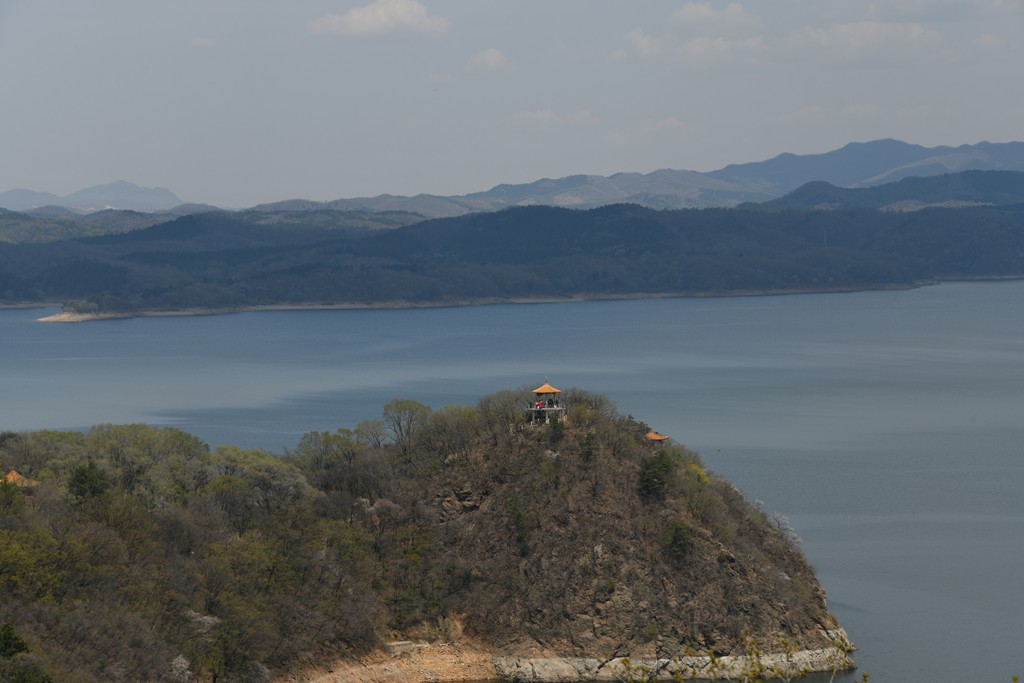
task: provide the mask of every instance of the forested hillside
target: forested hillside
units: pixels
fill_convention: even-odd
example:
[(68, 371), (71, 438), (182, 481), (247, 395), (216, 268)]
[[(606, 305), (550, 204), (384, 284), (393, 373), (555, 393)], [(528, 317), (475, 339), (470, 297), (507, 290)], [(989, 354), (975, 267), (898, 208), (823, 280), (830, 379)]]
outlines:
[(536, 207), (421, 222), (385, 230), (359, 225), (317, 224), (317, 215), (288, 214), (272, 219), (263, 213), (193, 215), (131, 233), (41, 244), (0, 245), (0, 301), (63, 301), (76, 311), (107, 313), (188, 309), (226, 309), (264, 305), (430, 305), (531, 298), (730, 294), (769, 291), (823, 291), (912, 285), (926, 280), (1024, 276), (1024, 204), (895, 212), (872, 209), (782, 210), (764, 208), (657, 211), (633, 205), (614, 205), (586, 211)]
[(780, 198), (764, 203), (762, 207), (783, 208), (814, 208), (837, 209), (872, 208), (896, 211), (916, 210), (927, 207), (949, 207), (973, 205), (1011, 205), (1024, 203), (1024, 173), (1007, 171), (968, 171), (962, 173), (906, 178), (897, 182), (866, 188), (843, 188), (821, 181), (809, 183)]
[(172, 211), (147, 213), (135, 211), (110, 209), (86, 214), (81, 214), (58, 207), (47, 207), (25, 212), (0, 210), (0, 243), (44, 243), (88, 237), (126, 233), (170, 222), (180, 217), (200, 214), (233, 215), (236, 220), (256, 226), (271, 225), (283, 230), (294, 229), (336, 230), (343, 234), (363, 230), (386, 229), (410, 224), (422, 220), (423, 216), (397, 211), (343, 211), (320, 208), (312, 208), (302, 212), (289, 209), (240, 211), (230, 214), (211, 207), (195, 205), (184, 205)]
[(408, 637), (443, 639), (463, 633), (501, 653), (528, 653), (539, 648), (567, 655), (681, 653), (686, 647), (723, 654), (740, 650), (745, 631), (767, 651), (827, 647), (835, 621), (826, 610), (823, 592), (784, 524), (747, 502), (736, 488), (706, 470), (697, 454), (676, 443), (659, 444), (646, 439), (647, 426), (618, 412), (607, 398), (577, 390), (563, 393), (567, 419), (552, 425), (529, 425), (525, 418), (530, 392), (516, 389), (485, 397), (475, 406), (432, 409), (400, 398), (383, 406), (382, 418), (337, 431), (306, 434), (287, 456), (223, 447), (213, 450), (185, 432), (137, 425), (96, 427), (86, 434), (57, 432), (3, 433), (0, 437), (0, 467), (21, 473), (0, 484), (0, 680), (82, 683), (127, 681), (265, 681), (301, 667), (307, 656), (356, 655), (388, 639)]

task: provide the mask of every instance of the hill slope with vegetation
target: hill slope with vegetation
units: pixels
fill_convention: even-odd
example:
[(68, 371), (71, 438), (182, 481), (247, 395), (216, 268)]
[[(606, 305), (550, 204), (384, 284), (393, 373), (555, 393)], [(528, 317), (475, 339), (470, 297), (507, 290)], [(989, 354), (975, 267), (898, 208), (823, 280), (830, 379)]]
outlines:
[(37, 244), (132, 232), (171, 222), (181, 217), (202, 214), (232, 216), (238, 221), (257, 226), (272, 225), (282, 230), (296, 230), (311, 229), (323, 231), (334, 230), (346, 235), (351, 231), (385, 229), (406, 225), (422, 220), (423, 216), (395, 211), (343, 211), (321, 208), (298, 211), (288, 209), (272, 210), (255, 210), (230, 213), (199, 205), (183, 205), (172, 211), (150, 213), (112, 209), (82, 214), (58, 207), (48, 207), (25, 212), (0, 210), (0, 243), (28, 243)]
[(928, 207), (951, 207), (977, 205), (1011, 205), (1024, 203), (1024, 173), (1011, 171), (968, 171), (961, 173), (906, 178), (897, 182), (866, 188), (842, 188), (823, 181), (809, 183), (778, 199), (766, 202), (761, 206), (773, 208), (802, 208), (851, 209), (873, 208), (894, 211), (918, 210)]
[(0, 439), (0, 465), (22, 475), (0, 486), (0, 617), (9, 641), (24, 645), (0, 656), (0, 675), (38, 681), (257, 681), (277, 679), (316, 660), (357, 657), (392, 639), (465, 637), (499, 656), (575, 656), (680, 654), (689, 649), (721, 655), (739, 652), (754, 638), (765, 652), (828, 647), (839, 626), (826, 609), (824, 594), (784, 523), (747, 502), (736, 488), (706, 470), (697, 454), (678, 444), (650, 442), (645, 425), (619, 413), (606, 398), (577, 390), (565, 392), (566, 420), (552, 425), (530, 425), (525, 418), (530, 392), (516, 389), (485, 397), (474, 407), (431, 408), (400, 398), (383, 406), (382, 418), (333, 432), (309, 433), (284, 457), (226, 447), (213, 450), (185, 432), (137, 425), (96, 427), (86, 434), (56, 432), (4, 433)]
[(0, 244), (0, 302), (64, 301), (77, 312), (125, 314), (188, 309), (224, 310), (256, 306), (347, 305), (448, 305), (509, 300), (824, 291), (906, 286), (938, 280), (1024, 276), (1024, 203), (894, 212), (872, 208), (826, 209), (753, 207), (734, 209), (658, 211), (634, 205), (613, 205), (587, 211), (537, 207), (418, 222), (408, 215), (349, 214), (341, 223), (334, 213), (216, 213), (188, 216), (133, 232), (42, 244)]

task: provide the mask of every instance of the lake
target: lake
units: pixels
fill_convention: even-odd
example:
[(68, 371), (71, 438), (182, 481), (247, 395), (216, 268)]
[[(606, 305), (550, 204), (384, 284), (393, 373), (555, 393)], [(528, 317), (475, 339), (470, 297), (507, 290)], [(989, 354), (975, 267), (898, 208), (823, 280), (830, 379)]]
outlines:
[(400, 310), (286, 311), (199, 317), (143, 318), (76, 324), (36, 323), (52, 310), (0, 310), (0, 429), (81, 429), (102, 422), (140, 422), (181, 427), (209, 442), (282, 452), (308, 430), (330, 430), (380, 416), (381, 405), (395, 397), (412, 398), (431, 405), (470, 404), (499, 389), (539, 384), (547, 377), (558, 388), (574, 386), (608, 395), (621, 409), (702, 453), (706, 463), (772, 511), (788, 516), (829, 595), (829, 604), (859, 648), (856, 660), (873, 681), (1008, 681), (1024, 664), (1024, 282), (950, 283), (916, 290), (774, 297), (677, 299)]

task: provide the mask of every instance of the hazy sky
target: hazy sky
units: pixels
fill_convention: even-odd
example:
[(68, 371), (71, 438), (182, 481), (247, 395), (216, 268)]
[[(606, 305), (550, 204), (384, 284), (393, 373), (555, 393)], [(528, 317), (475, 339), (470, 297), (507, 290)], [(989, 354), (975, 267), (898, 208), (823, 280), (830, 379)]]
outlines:
[(667, 168), (710, 171), (730, 163), (761, 160), (783, 152), (820, 153), (852, 142), (890, 137), (929, 146), (1024, 139), (1024, 0), (749, 0), (733, 2), (554, 0), (191, 0), (0, 0), (0, 191), (21, 188), (64, 194), (116, 179), (169, 188), (185, 200), (237, 207), (294, 197), (325, 199), (381, 194), (458, 194), (547, 177)]

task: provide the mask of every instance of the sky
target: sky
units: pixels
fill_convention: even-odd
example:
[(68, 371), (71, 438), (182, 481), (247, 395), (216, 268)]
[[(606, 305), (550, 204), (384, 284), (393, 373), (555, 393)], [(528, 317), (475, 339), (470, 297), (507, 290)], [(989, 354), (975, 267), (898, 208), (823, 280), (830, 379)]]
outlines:
[(115, 179), (171, 190), (184, 200), (237, 208), (291, 198), (323, 200), (383, 194), (465, 194), (498, 185), (578, 174), (646, 173), (662, 168), (710, 171), (735, 162), (759, 161), (784, 153), (822, 153), (855, 141), (893, 138), (928, 146), (1023, 140), (1024, 0), (793, 0), (601, 2), (594, 0), (184, 0), (157, 3), (123, 0), (0, 0), (0, 191), (21, 188), (64, 195)]

